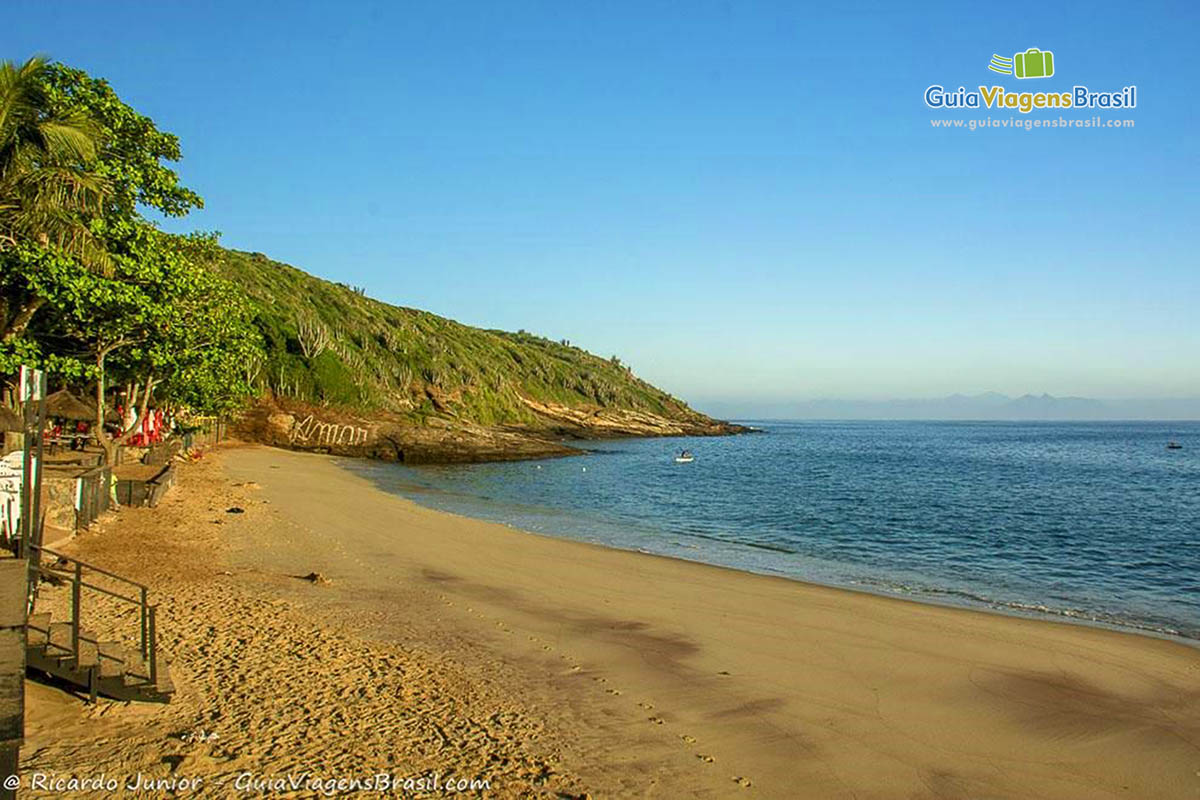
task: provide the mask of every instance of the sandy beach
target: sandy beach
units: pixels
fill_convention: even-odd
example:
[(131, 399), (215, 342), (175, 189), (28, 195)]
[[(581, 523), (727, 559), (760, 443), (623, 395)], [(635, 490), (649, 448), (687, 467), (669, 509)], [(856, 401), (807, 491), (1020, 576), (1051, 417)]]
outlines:
[[(914, 603), (544, 537), (430, 510), (380, 490), (327, 457), (248, 446), (223, 448), (182, 469), (179, 484), (158, 509), (127, 509), (66, 546), (73, 554), (152, 585), (162, 606), (160, 626), (179, 692), (167, 707), (103, 702), (91, 708), (55, 689), (29, 682), (25, 772), (204, 779), (195, 796), (237, 796), (236, 776), (344, 778), (376, 774), (488, 780), (487, 797), (934, 798), (1200, 798), (1200, 650), (1178, 642), (1096, 628)], [(66, 600), (48, 589), (47, 605)], [(329, 582), (302, 580), (316, 571)], [(291, 796), (316, 796), (311, 786)]]

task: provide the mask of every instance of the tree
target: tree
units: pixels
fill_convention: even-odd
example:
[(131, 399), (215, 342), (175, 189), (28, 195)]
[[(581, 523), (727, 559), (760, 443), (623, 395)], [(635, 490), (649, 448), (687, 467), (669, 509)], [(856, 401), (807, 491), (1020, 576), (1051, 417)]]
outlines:
[(104, 427), (109, 383), (124, 381), (143, 412), (150, 398), (204, 412), (224, 410), (252, 390), (245, 364), (262, 360), (261, 340), (246, 298), (210, 268), (221, 253), (212, 236), (181, 237), (163, 233), (143, 218), (141, 210), (148, 207), (169, 216), (182, 216), (203, 202), (163, 163), (180, 159), (179, 140), (121, 101), (107, 82), (62, 65), (35, 60), (21, 68), (11, 67), (0, 85), (0, 147), (0, 214), (0, 223), (35, 219), (45, 195), (30, 190), (36, 177), (89, 180), (103, 191), (88, 196), (87, 207), (65, 204), (76, 196), (67, 192), (57, 221), (82, 225), (103, 255), (103, 268), (72, 237), (37, 236), (37, 225), (10, 234), (0, 250), (0, 321), (0, 372), (12, 372), (19, 363), (39, 364), (61, 379), (95, 383), (96, 433), (110, 463), (126, 431), (110, 438)]
[[(204, 204), (198, 194), (181, 184), (177, 174), (162, 162), (178, 161), (182, 154), (177, 136), (159, 130), (153, 121), (124, 103), (107, 82), (66, 66), (33, 59), (20, 69), (7, 63), (0, 70), (0, 136), (15, 142), (9, 179), (0, 178), (0, 234), (4, 234), (6, 214), (9, 220), (8, 246), (27, 241), (53, 246), (103, 274), (111, 267), (107, 254), (115, 240), (127, 235), (129, 227), (144, 222), (139, 208), (151, 208), (167, 216), (182, 216)], [(17, 297), (5, 293), (0, 299), (0, 322), (3, 326), (2, 342), (19, 337), (46, 299), (35, 293)], [(4, 149), (0, 143), (0, 175), (4, 175)], [(37, 235), (38, 230), (49, 231), (49, 236)]]
[(50, 108), (57, 114), (81, 114), (90, 119), (99, 128), (102, 144), (97, 155), (96, 171), (106, 179), (111, 189), (106, 197), (105, 218), (129, 221), (139, 217), (139, 206), (151, 208), (169, 217), (184, 217), (191, 209), (203, 208), (203, 200), (196, 192), (182, 185), (177, 174), (163, 162), (178, 162), (182, 156), (180, 142), (177, 136), (158, 129), (154, 121), (123, 102), (106, 80), (92, 77), (82, 70), (55, 63), (47, 66), (41, 75)]
[[(0, 63), (0, 252), (31, 241), (46, 246), (52, 245), (76, 257), (89, 266), (103, 270), (108, 266), (106, 251), (89, 226), (89, 221), (99, 214), (109, 190), (107, 181), (94, 171), (102, 130), (84, 110), (67, 108), (54, 103), (47, 85), (48, 67), (44, 59), (34, 57), (20, 66), (7, 61)], [(0, 333), (5, 341), (20, 335), (44, 300), (35, 296), (15, 297), (4, 295), (0, 297)]]
[(194, 235), (190, 237), (166, 236), (168, 246), (174, 248), (178, 258), (171, 267), (174, 274), (169, 282), (169, 294), (162, 299), (164, 312), (155, 318), (156, 325), (144, 345), (134, 348), (129, 359), (121, 358), (121, 369), (146, 376), (144, 385), (157, 385), (156, 394), (165, 402), (203, 413), (226, 411), (254, 391), (253, 375), (246, 370), (246, 364), (262, 363), (263, 349), (261, 336), (254, 322), (254, 312), (245, 296), (232, 284), (218, 276), (213, 264), (223, 256), (213, 236)]
[(112, 269), (108, 276), (93, 272), (59, 251), (27, 245), (6, 254), (4, 282), (20, 281), (44, 299), (49, 313), (40, 317), (30, 331), (35, 350), (17, 353), (0, 349), (0, 369), (11, 371), (17, 356), (41, 364), (56, 376), (95, 383), (96, 434), (111, 464), (117, 445), (133, 428), (110, 438), (104, 429), (109, 384), (117, 381), (139, 387), (139, 412), (152, 394), (161, 402), (183, 405), (201, 412), (225, 410), (252, 390), (243, 378), (242, 363), (261, 354), (261, 341), (245, 298), (204, 263), (218, 252), (211, 237), (174, 237), (143, 223), (128, 227), (123, 238), (112, 237)]

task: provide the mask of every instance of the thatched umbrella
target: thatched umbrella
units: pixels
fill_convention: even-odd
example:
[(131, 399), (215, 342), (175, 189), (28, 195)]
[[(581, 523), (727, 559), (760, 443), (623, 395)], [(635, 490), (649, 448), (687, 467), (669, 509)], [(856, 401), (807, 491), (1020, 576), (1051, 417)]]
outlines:
[(15, 431), (20, 432), (24, 430), (23, 420), (19, 414), (3, 405), (0, 405), (0, 431)]
[(97, 415), (94, 408), (73, 395), (68, 390), (64, 389), (46, 396), (46, 412), (48, 416), (66, 419), (73, 421), (93, 421)]

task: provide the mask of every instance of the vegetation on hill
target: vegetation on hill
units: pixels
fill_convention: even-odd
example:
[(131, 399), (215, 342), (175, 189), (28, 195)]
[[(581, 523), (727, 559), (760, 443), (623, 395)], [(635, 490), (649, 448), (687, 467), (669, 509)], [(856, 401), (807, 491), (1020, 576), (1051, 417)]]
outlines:
[[(258, 254), (221, 249), (212, 236), (164, 234), (141, 214), (145, 209), (180, 218), (204, 203), (169, 167), (181, 154), (179, 140), (121, 101), (108, 83), (75, 69), (33, 58), (21, 65), (0, 62), (0, 374), (10, 385), (20, 364), (45, 368), (55, 386), (69, 385), (90, 395), (95, 405), (95, 432), (111, 460), (119, 443), (138, 429), (136, 421), (125, 430), (106, 431), (109, 406), (162, 407), (205, 413), (229, 411), (255, 396), (276, 401), (258, 406), (269, 429), (272, 406), (322, 407), (388, 423), (375, 431), (396, 453), (416, 447), (427, 457), (505, 456), (515, 445), (495, 438), (496, 428), (519, 427), (527, 434), (567, 431), (585, 435), (709, 433), (732, 432), (636, 377), (615, 357), (607, 359), (530, 334), (477, 329), (423, 311), (393, 306), (366, 297), (364, 291), (325, 281)], [(395, 431), (396, 426), (425, 429), (424, 437)], [(443, 439), (430, 440), (430, 427), (448, 431)]]
[(625, 409), (688, 422), (707, 421), (681, 401), (639, 379), (615, 357), (604, 359), (564, 342), (556, 342), (528, 333), (478, 329), (420, 310), (394, 306), (366, 297), (362, 290), (323, 280), (259, 254), (225, 250), (215, 268), (250, 296), (265, 345), (263, 360), (248, 365), (248, 378), (262, 389), (281, 397), (364, 410), (377, 409), (418, 417), (437, 413), (485, 425), (534, 424), (540, 419), (526, 401), (572, 408)]

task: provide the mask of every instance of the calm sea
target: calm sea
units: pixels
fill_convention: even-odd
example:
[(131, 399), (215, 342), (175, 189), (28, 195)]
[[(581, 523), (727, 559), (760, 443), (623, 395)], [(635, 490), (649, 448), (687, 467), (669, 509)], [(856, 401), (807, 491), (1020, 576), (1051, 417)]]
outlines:
[[(1200, 639), (1200, 423), (806, 422), (752, 422), (766, 432), (729, 438), (641, 439), (588, 443), (592, 453), (580, 458), (450, 467), (414, 467), (362, 462), (346, 465), (383, 487), (429, 506), (551, 535), (823, 583), (944, 602), (1079, 619)], [(694, 451), (695, 462), (677, 465), (672, 456), (682, 447)], [(1168, 439), (1183, 444), (1182, 450), (1166, 450)]]

